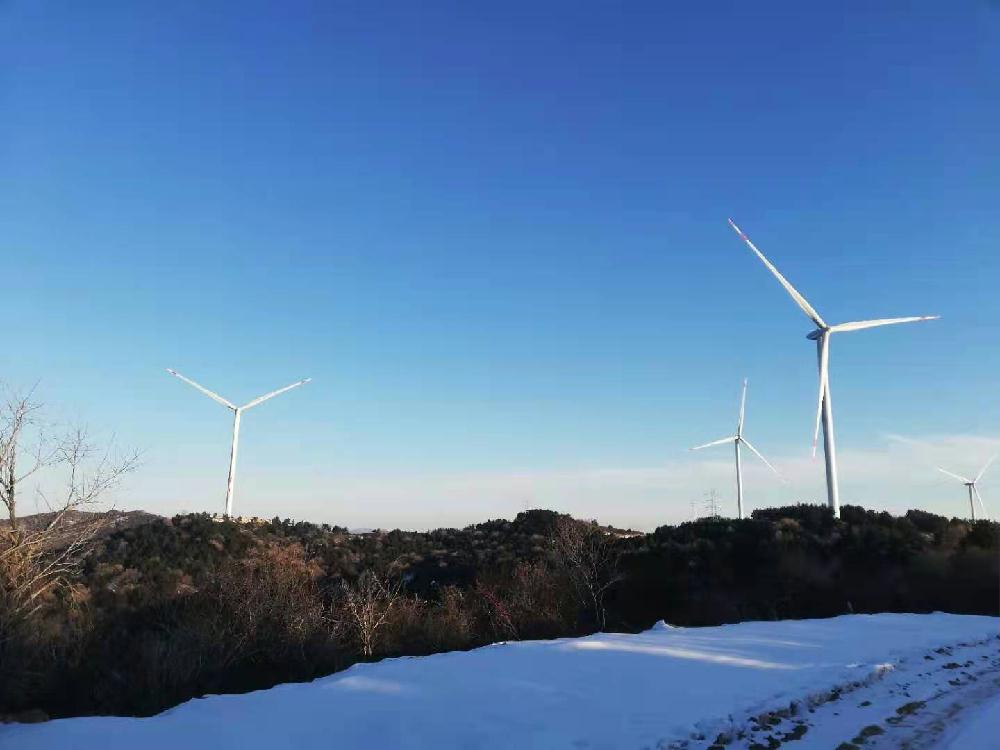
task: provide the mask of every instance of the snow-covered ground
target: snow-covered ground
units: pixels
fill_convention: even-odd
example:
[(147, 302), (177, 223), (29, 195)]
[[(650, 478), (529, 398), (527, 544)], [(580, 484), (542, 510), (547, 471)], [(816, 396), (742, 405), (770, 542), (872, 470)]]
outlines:
[(675, 628), (661, 624), (638, 635), (604, 634), (576, 639), (498, 644), (476, 650), (364, 664), (309, 684), (289, 684), (250, 694), (199, 698), (148, 719), (102, 717), (59, 720), (42, 724), (0, 726), (0, 748), (20, 750), (94, 748), (105, 750), (196, 748), (252, 750), (286, 748), (628, 748), (824, 748), (922, 748), (997, 748), (998, 619), (978, 616), (885, 614), (845, 616), (826, 620), (758, 622), (707, 628)]
[(1000, 714), (1000, 696), (995, 696), (981, 703), (977, 709), (969, 712), (961, 722), (957, 722), (945, 735), (944, 740), (939, 745), (940, 750), (966, 750), (976, 748), (995, 748), (1000, 747), (1000, 723), (997, 718)]

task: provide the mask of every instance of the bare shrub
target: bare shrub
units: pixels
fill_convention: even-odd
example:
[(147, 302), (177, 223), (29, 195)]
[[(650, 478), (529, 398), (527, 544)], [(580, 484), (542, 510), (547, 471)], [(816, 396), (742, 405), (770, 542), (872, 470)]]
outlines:
[(121, 640), (129, 650), (122, 655), (112, 646), (97, 643), (90, 659), (104, 673), (99, 681), (108, 691), (95, 697), (99, 706), (105, 703), (123, 707), (130, 713), (148, 716), (192, 695), (208, 692), (231, 692), (270, 686), (276, 682), (310, 678), (340, 667), (336, 646), (329, 633), (326, 608), (314, 568), (305, 560), (301, 545), (261, 545), (245, 559), (227, 559), (211, 573), (201, 589), (179, 595), (168, 594), (141, 610), (127, 633), (112, 628), (107, 641)]
[(564, 634), (572, 625), (573, 618), (570, 586), (565, 575), (542, 562), (520, 562), (508, 573), (483, 576), (477, 582), (475, 590), (495, 639), (546, 638)]
[(452, 585), (441, 589), (437, 603), (432, 609), (429, 616), (429, 629), (431, 637), (431, 648), (435, 651), (448, 651), (468, 648), (475, 640), (474, 623), (468, 595), (460, 588)]
[[(380, 656), (415, 655), (430, 653), (434, 650), (433, 646), (432, 623), (434, 612), (433, 604), (419, 597), (402, 595), (398, 598), (389, 611), (385, 621), (378, 633), (375, 649)], [(350, 640), (357, 647), (356, 636), (349, 636)]]
[(493, 636), (493, 640), (501, 641), (506, 640), (517, 640), (519, 636), (517, 618), (513, 610), (509, 595), (504, 590), (502, 584), (495, 580), (484, 579), (477, 580), (475, 591), (482, 605), (486, 620)]
[(380, 631), (386, 623), (390, 614), (402, 596), (402, 580), (378, 573), (373, 570), (364, 570), (353, 583), (342, 581), (335, 600), (333, 617), (336, 632), (344, 636), (359, 649), (364, 658), (372, 658), (379, 643)]
[(216, 637), (228, 661), (264, 659), (277, 662), (291, 658), (305, 660), (304, 650), (307, 643), (325, 628), (325, 609), (316, 580), (316, 572), (305, 562), (301, 545), (293, 544), (280, 547), (268, 546), (251, 555), (247, 560), (228, 561), (215, 576), (206, 594), (219, 604), (220, 617), (215, 619), (215, 626), (220, 630)]
[(569, 577), (580, 604), (593, 618), (598, 630), (604, 631), (607, 623), (607, 611), (605, 605), (606, 593), (623, 578), (620, 566), (622, 549), (616, 538), (594, 523), (587, 523), (568, 518), (561, 518), (557, 521), (554, 542), (558, 561)]

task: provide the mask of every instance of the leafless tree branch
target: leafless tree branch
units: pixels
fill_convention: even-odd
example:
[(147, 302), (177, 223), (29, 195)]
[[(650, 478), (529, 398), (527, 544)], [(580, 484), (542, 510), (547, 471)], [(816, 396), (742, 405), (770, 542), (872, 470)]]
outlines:
[(581, 605), (591, 612), (599, 629), (603, 631), (607, 623), (607, 613), (605, 605), (605, 597), (609, 589), (623, 579), (620, 567), (622, 550), (616, 539), (599, 526), (569, 518), (562, 518), (556, 523), (555, 548), (557, 558), (569, 575)]
[(402, 596), (402, 579), (381, 575), (371, 570), (365, 570), (352, 585), (343, 580), (335, 604), (336, 609), (334, 621), (336, 628), (354, 640), (366, 658), (370, 658), (375, 652), (379, 631), (385, 623), (398, 599)]
[[(22, 626), (47, 603), (53, 590), (63, 585), (79, 566), (91, 547), (94, 538), (109, 521), (108, 513), (74, 516), (73, 512), (92, 508), (138, 466), (140, 456), (136, 451), (116, 456), (110, 447), (99, 453), (84, 428), (70, 429), (59, 439), (52, 439), (41, 427), (39, 416), (41, 405), (33, 401), (33, 389), (26, 394), (11, 395), (0, 404), (0, 501), (6, 509), (8, 520), (0, 525), (0, 644), (9, 638), (16, 628)], [(49, 512), (47, 519), (36, 517), (29, 525), (18, 517), (19, 493), (25, 480), (44, 468), (63, 475), (63, 488), (56, 503), (38, 491)]]

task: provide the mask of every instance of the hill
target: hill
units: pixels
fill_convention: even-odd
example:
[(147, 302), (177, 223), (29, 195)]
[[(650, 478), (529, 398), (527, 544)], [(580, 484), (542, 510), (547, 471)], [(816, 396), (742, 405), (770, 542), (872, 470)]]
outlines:
[[(163, 520), (162, 516), (140, 510), (124, 511), (117, 510), (101, 511), (84, 511), (71, 509), (63, 512), (45, 512), (22, 516), (17, 519), (19, 527), (28, 530), (37, 530), (47, 527), (55, 521), (59, 528), (69, 530), (78, 525), (92, 522), (99, 519), (105, 519), (108, 524), (101, 529), (101, 534), (105, 535), (155, 521)], [(9, 527), (11, 522), (7, 519), (0, 519), (0, 527)]]
[(0, 716), (40, 710), (49, 716), (151, 715), (199, 695), (248, 691), (330, 675), (363, 661), (472, 649), (496, 642), (583, 636), (597, 631), (642, 632), (660, 619), (685, 626), (824, 617), (853, 613), (944, 611), (993, 616), (997, 615), (998, 524), (950, 519), (912, 510), (902, 518), (846, 505), (838, 521), (823, 507), (802, 505), (758, 511), (746, 520), (710, 518), (639, 534), (538, 509), (453, 530), (352, 532), (345, 528), (279, 519), (235, 521), (197, 515), (142, 519), (99, 537), (61, 585), (38, 600), (38, 608), (0, 641)]

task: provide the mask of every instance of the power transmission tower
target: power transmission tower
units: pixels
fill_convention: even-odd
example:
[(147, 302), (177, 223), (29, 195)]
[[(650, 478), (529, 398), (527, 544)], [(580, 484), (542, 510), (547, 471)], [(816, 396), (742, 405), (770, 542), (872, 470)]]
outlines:
[(705, 495), (704, 508), (708, 517), (715, 519), (719, 518), (719, 498), (716, 490), (712, 489)]

